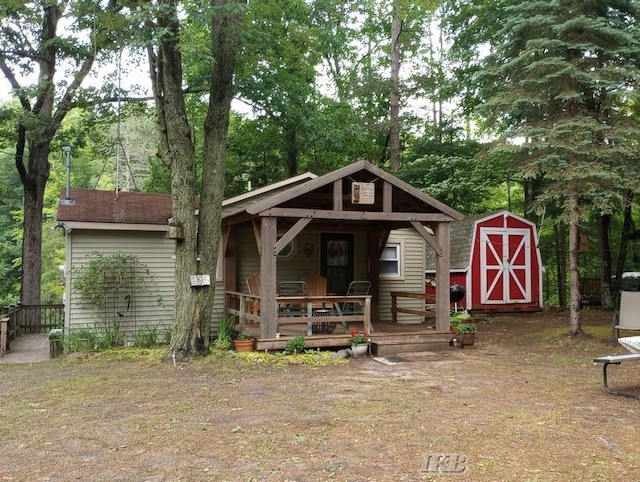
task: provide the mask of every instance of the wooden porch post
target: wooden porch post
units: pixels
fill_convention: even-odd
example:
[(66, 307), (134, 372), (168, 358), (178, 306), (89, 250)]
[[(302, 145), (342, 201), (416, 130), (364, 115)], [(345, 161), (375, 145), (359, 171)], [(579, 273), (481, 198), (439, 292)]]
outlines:
[[(224, 284), (223, 289), (225, 291), (237, 291), (237, 273), (236, 262), (235, 233), (231, 226), (223, 227), (223, 247), (222, 251), (223, 275)], [(224, 295), (225, 304), (224, 308), (226, 314), (229, 309), (227, 295)]]
[(437, 244), (442, 248), (442, 256), (436, 256), (435, 271), (436, 269), (436, 330), (441, 331), (450, 331), (450, 224), (447, 222), (441, 222), (436, 224), (435, 235)]
[(277, 257), (274, 251), (277, 235), (277, 218), (266, 216), (261, 220), (261, 293), (261, 338), (275, 338), (277, 321), (276, 318), (276, 288), (277, 266)]

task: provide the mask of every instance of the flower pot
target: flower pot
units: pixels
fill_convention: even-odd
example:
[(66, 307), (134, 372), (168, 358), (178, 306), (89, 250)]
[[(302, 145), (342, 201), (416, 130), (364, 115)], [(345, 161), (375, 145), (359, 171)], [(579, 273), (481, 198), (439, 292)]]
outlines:
[(363, 356), (367, 354), (368, 346), (367, 342), (363, 344), (351, 345), (351, 347), (352, 353), (354, 357), (359, 356)]
[(253, 351), (255, 339), (240, 340), (236, 339), (234, 342), (235, 348), (237, 352), (248, 351)]
[(473, 345), (475, 341), (475, 337), (476, 333), (474, 332), (465, 332), (463, 333), (458, 333), (457, 338), (459, 344), (463, 346), (468, 346)]

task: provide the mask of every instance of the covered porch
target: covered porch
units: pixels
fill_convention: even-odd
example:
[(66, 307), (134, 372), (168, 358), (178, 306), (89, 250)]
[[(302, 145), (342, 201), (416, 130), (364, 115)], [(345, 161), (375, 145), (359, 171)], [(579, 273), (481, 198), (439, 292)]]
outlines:
[[(237, 317), (241, 330), (251, 332), (257, 339), (257, 349), (282, 349), (291, 333), (304, 335), (307, 347), (346, 346), (350, 331), (355, 329), (374, 338), (391, 332), (391, 290), (411, 291), (420, 296), (424, 293), (424, 268), (420, 257), (416, 263), (398, 247), (398, 259), (389, 258), (399, 265), (391, 277), (381, 262), (391, 233), (395, 230), (412, 230), (424, 246), (436, 253), (436, 282), (448, 287), (449, 279), (449, 222), (463, 218), (461, 214), (373, 165), (361, 161), (320, 177), (305, 175), (226, 200), (223, 206), (223, 252), (224, 308), (227, 315)], [(422, 326), (425, 335), (435, 333), (445, 337), (449, 330), (449, 290), (438, 290), (435, 300), (433, 326), (428, 329)], [(299, 282), (308, 274), (324, 277), (327, 292), (319, 293), (302, 292), (291, 295), (283, 293), (283, 284)], [(356, 280), (366, 281), (370, 287), (366, 293), (350, 294), (346, 287)], [(417, 315), (407, 323), (421, 326), (425, 320)], [(413, 327), (396, 323), (398, 331), (415, 331)], [(342, 310), (345, 305), (360, 305), (360, 310)], [(400, 270), (400, 261), (407, 269)], [(425, 309), (417, 305), (416, 312)]]

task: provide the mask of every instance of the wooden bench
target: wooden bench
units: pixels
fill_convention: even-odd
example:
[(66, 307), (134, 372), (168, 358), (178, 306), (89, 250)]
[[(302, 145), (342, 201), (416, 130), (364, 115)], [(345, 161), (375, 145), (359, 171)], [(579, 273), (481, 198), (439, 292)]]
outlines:
[(640, 395), (632, 393), (614, 390), (610, 389), (608, 385), (607, 372), (608, 366), (612, 364), (619, 365), (624, 362), (631, 361), (640, 361), (640, 353), (632, 353), (634, 354), (612, 355), (594, 358), (594, 363), (598, 363), (603, 364), (603, 381), (605, 390), (609, 393), (626, 397), (640, 399)]

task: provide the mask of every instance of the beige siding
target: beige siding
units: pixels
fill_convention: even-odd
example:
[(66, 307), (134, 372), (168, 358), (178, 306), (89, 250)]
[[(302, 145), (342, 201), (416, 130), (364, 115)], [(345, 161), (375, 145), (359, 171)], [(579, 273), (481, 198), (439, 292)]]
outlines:
[[(290, 257), (278, 257), (277, 270), (277, 283), (284, 281), (299, 280), (306, 274), (320, 273), (320, 265), (321, 261), (320, 244), (321, 233), (311, 225), (296, 237), (294, 252)], [(260, 272), (260, 258), (258, 254), (254, 233), (250, 226), (246, 225), (236, 227), (237, 259), (237, 291), (248, 292), (245, 280), (252, 275)], [(354, 279), (361, 280), (367, 279), (367, 242), (366, 233), (354, 233), (355, 240), (354, 253), (355, 260), (354, 267)], [(304, 254), (304, 246), (309, 244), (313, 245), (313, 255)]]
[[(424, 292), (425, 241), (412, 229), (392, 230), (387, 243), (401, 243), (401, 278), (380, 278), (380, 321), (391, 321), (391, 300), (390, 291)], [(409, 324), (422, 323), (422, 319), (416, 315), (404, 314), (398, 314), (398, 323)], [(401, 301), (400, 306), (413, 309), (424, 309), (424, 304), (421, 300), (405, 299)]]
[[(72, 249), (68, 260), (75, 269), (95, 257), (95, 252), (107, 255), (122, 252), (135, 255), (143, 267), (149, 270), (149, 275), (145, 275), (145, 289), (140, 289), (135, 293), (132, 303), (128, 304), (126, 300), (121, 300), (122, 306), (119, 310), (120, 333), (124, 335), (126, 340), (131, 341), (137, 332), (157, 327), (159, 334), (171, 328), (174, 296), (174, 262), (173, 258), (174, 242), (167, 239), (165, 232), (105, 231), (90, 231), (74, 230), (71, 234)], [(67, 307), (66, 328), (71, 332), (80, 328), (87, 328), (100, 330), (111, 324), (113, 320), (105, 321), (105, 314), (80, 299), (79, 295), (73, 288), (74, 274), (73, 269), (67, 276), (67, 281), (71, 287)]]

